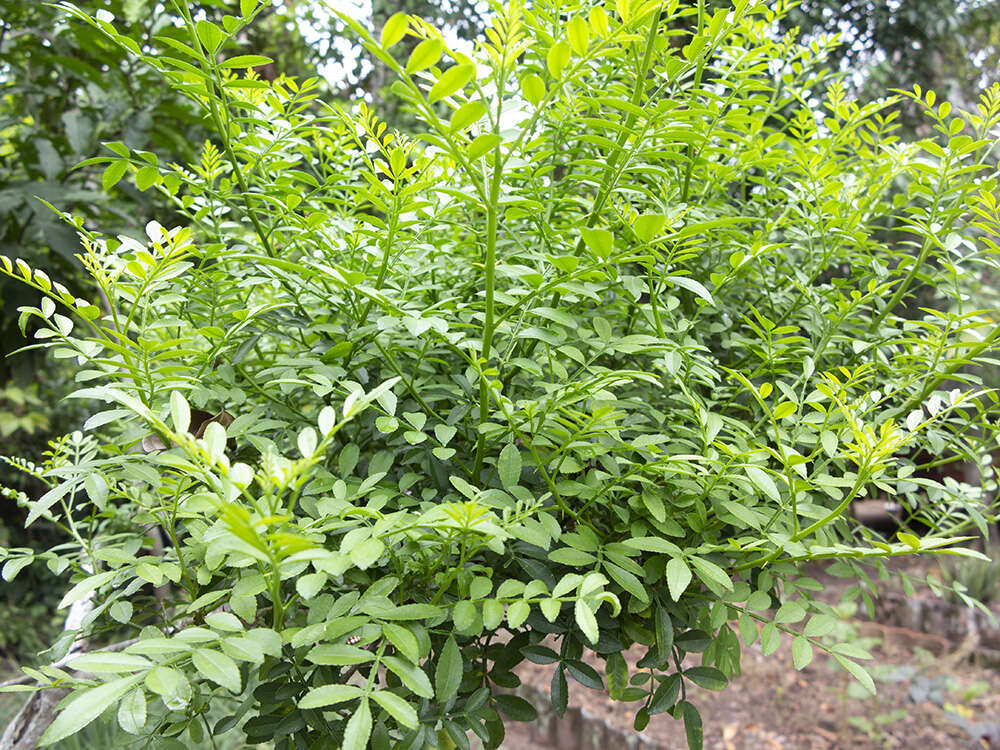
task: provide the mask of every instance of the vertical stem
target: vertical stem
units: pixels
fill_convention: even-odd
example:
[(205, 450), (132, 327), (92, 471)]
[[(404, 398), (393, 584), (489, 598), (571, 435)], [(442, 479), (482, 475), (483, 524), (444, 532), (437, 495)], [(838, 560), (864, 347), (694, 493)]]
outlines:
[[(949, 156), (941, 167), (941, 174), (933, 202), (926, 223), (926, 233), (919, 254), (907, 274), (897, 288), (895, 292), (883, 308), (880, 314), (873, 318), (869, 331), (875, 332), (888, 315), (893, 311), (903, 298), (912, 283), (924, 265), (936, 241), (935, 234), (931, 228), (936, 218), (941, 196), (941, 192), (945, 189), (946, 181), (949, 176), (950, 164), (951, 160)], [(953, 224), (954, 218), (946, 224), (946, 230)]]
[[(688, 198), (690, 188), (690, 184), (696, 155), (694, 151), (694, 143), (690, 142), (688, 149), (688, 163), (681, 193), (680, 202), (685, 203)], [(704, 68), (705, 56), (698, 62), (692, 89), (692, 100), (697, 96), (701, 83)], [(698, 28), (697, 35), (700, 36), (704, 28), (705, 14), (705, 0), (698, 0), (698, 19), (697, 24)]]
[[(585, 226), (589, 228), (596, 224), (606, 203), (612, 192), (617, 181), (616, 171), (620, 157), (624, 149), (630, 133), (638, 118), (635, 112), (646, 91), (646, 83), (649, 73), (659, 28), (660, 14), (663, 6), (662, 2), (651, 14), (643, 56), (637, 72), (636, 79), (630, 99), (631, 109), (617, 138), (615, 149), (611, 151), (601, 179), (601, 184), (597, 195), (585, 222)], [(561, 297), (561, 292), (555, 291), (549, 307), (557, 308)], [(533, 340), (529, 342), (523, 357), (530, 357), (537, 343)], [(575, 254), (579, 255), (584, 248), (585, 240), (581, 237), (575, 247)]]
[(272, 601), (272, 627), (275, 631), (279, 631), (283, 628), (284, 622), (284, 603), (282, 599), (281, 588), (281, 581), (280, 564), (273, 554), (269, 555), (270, 559), (269, 582), (269, 594)]
[[(220, 136), (225, 152), (233, 170), (233, 174), (239, 187), (246, 214), (250, 220), (266, 254), (270, 257), (276, 257), (267, 233), (261, 224), (250, 199), (248, 186), (231, 143), (228, 118), (224, 119), (214, 96), (210, 92), (207, 98), (213, 123)], [(186, 2), (174, 1), (174, 6), (181, 15), (188, 27), (193, 48), (197, 51), (201, 46), (197, 34), (195, 25)], [(210, 80), (214, 86), (218, 87), (220, 98), (224, 95), (224, 91), (206, 57), (202, 56), (198, 59), (200, 66), (206, 77), (206, 83)]]
[[(587, 228), (595, 225), (606, 202), (610, 196), (616, 181), (614, 174), (630, 132), (637, 119), (635, 108), (639, 106), (646, 89), (646, 85), (656, 41), (662, 4), (651, 15), (643, 57), (638, 69), (635, 84), (629, 101), (632, 106), (616, 141), (616, 148), (611, 152), (602, 178), (600, 191), (586, 222)], [(582, 238), (577, 248), (578, 253), (582, 246)]]
[[(499, 202), (503, 164), (500, 141), (493, 152), (493, 169), (487, 201), (486, 251), (485, 258), (485, 315), (480, 356), (486, 370), (492, 353), (493, 341), (495, 330), (495, 278), (496, 252), (499, 217)], [(499, 136), (503, 100), (505, 88), (506, 64), (501, 62), (497, 77), (496, 110), (493, 126), (494, 133)], [(487, 377), (481, 377), (479, 397), (479, 424), (480, 428), (489, 420), (489, 386)], [(485, 437), (480, 429), (477, 439), (473, 475), (474, 482), (479, 482), (483, 466), (486, 444)]]

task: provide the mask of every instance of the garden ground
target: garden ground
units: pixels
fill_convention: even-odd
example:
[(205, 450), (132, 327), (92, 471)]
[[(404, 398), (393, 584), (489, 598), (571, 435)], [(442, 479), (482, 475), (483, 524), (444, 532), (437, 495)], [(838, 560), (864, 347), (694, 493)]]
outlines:
[[(693, 698), (703, 717), (706, 750), (887, 750), (972, 748), (1000, 750), (1000, 669), (994, 657), (986, 668), (975, 640), (949, 641), (941, 635), (858, 619), (845, 623), (874, 657), (867, 664), (877, 683), (878, 693), (873, 698), (831, 658), (819, 653), (803, 671), (793, 669), (791, 641), (785, 638), (779, 651), (765, 659), (758, 643), (744, 650), (741, 675), (720, 693), (697, 688)], [(570, 704), (582, 710), (561, 722), (549, 713), (538, 726), (510, 725), (506, 750), (568, 750), (634, 748), (645, 750), (682, 750), (687, 747), (683, 724), (667, 715), (654, 716), (638, 742), (632, 738), (635, 708), (611, 700), (570, 680)], [(526, 663), (519, 669), (524, 691), (545, 715), (549, 707), (547, 694), (552, 668)], [(938, 562), (928, 558), (893, 561), (892, 567), (920, 579), (938, 569)], [(820, 597), (832, 604), (838, 602), (847, 583), (826, 575), (817, 567), (811, 573), (827, 587)], [(919, 588), (915, 597), (938, 601)], [(994, 617), (1000, 617), (1000, 602), (992, 602)], [(590, 663), (603, 674), (603, 664), (594, 658)], [(642, 654), (633, 649), (632, 662)], [(895, 587), (890, 585), (886, 593), (891, 596)]]
[[(829, 658), (820, 655), (800, 673), (793, 668), (790, 641), (769, 658), (763, 657), (758, 644), (744, 650), (742, 674), (723, 692), (699, 690), (693, 699), (703, 716), (706, 750), (815, 750), (945, 748), (1000, 748), (1000, 673), (951, 656), (948, 652), (935, 656), (935, 637), (899, 629), (863, 623), (860, 627), (863, 636), (881, 641), (872, 650), (874, 659), (869, 665), (876, 677), (878, 693), (873, 699)], [(635, 710), (610, 702), (600, 693), (573, 684), (570, 702), (582, 707), (588, 719), (620, 732), (621, 743), (630, 733)], [(666, 715), (654, 716), (644, 733), (644, 750), (686, 749), (683, 725)], [(561, 735), (557, 728), (546, 738), (531, 735), (522, 727), (514, 727), (504, 747), (512, 750), (579, 749), (551, 739)], [(546, 691), (552, 668), (529, 665), (520, 674), (527, 684)], [(610, 736), (605, 729), (605, 749)]]

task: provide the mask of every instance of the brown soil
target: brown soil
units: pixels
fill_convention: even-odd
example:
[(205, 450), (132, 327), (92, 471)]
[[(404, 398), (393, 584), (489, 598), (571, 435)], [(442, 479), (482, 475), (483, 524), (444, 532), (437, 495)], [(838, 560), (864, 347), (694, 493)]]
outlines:
[[(874, 660), (868, 664), (877, 675), (878, 695), (870, 698), (830, 658), (819, 656), (800, 673), (792, 666), (790, 642), (783, 645), (775, 655), (765, 658), (757, 645), (744, 650), (742, 674), (724, 690), (715, 693), (696, 688), (690, 699), (699, 707), (704, 721), (705, 747), (720, 750), (766, 749), (803, 750), (978, 748), (1000, 748), (1000, 673), (965, 662), (950, 664), (947, 654), (939, 658), (915, 645), (919, 640), (901, 637), (894, 629), (873, 652)], [(620, 732), (622, 748), (630, 734), (636, 706), (612, 703), (605, 695), (571, 682), (571, 705), (581, 706), (588, 722), (604, 723)], [(655, 716), (642, 734), (646, 750), (687, 748), (682, 723), (666, 715)], [(513, 727), (503, 747), (509, 750), (577, 750), (581, 744), (551, 743), (551, 737), (534, 736), (525, 728)], [(539, 709), (547, 700), (547, 688), (552, 668), (530, 665), (520, 673), (525, 683), (539, 690)], [(602, 746), (612, 750), (606, 738)]]
[[(977, 664), (975, 642), (957, 643), (938, 634), (867, 622), (856, 622), (851, 626), (874, 658), (864, 664), (876, 679), (878, 694), (872, 697), (831, 658), (817, 651), (814, 661), (800, 672), (792, 664), (791, 641), (786, 637), (777, 653), (765, 658), (758, 643), (743, 650), (741, 674), (719, 693), (696, 688), (688, 696), (702, 714), (706, 750), (885, 750), (945, 750), (954, 748), (1000, 750), (1000, 671)], [(519, 671), (523, 684), (519, 692), (534, 703), (544, 716), (535, 726), (508, 724), (507, 750), (687, 750), (683, 724), (666, 714), (655, 716), (639, 737), (631, 726), (639, 705), (612, 702), (606, 695), (569, 680), (571, 710), (561, 722), (552, 714), (547, 692), (553, 668), (525, 663)], [(825, 578), (827, 601), (838, 600), (844, 583)], [(590, 663), (603, 675), (603, 663), (594, 657)], [(631, 653), (632, 662), (642, 653)]]

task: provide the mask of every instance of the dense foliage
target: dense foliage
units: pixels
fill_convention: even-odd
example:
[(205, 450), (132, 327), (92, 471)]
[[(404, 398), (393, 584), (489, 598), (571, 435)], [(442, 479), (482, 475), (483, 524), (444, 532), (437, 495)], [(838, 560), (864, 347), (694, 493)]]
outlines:
[[(74, 295), (88, 295), (90, 286), (75, 256), (80, 246), (74, 230), (48, 207), (70, 212), (103, 231), (143, 236), (143, 226), (153, 219), (168, 223), (174, 215), (170, 202), (157, 192), (128, 182), (104, 186), (101, 165), (76, 166), (102, 150), (102, 142), (120, 141), (134, 152), (145, 151), (153, 158), (184, 163), (197, 158), (199, 146), (208, 134), (196, 106), (172, 89), (159, 74), (92, 26), (74, 22), (62, 11), (46, 3), (0, 0), (0, 254), (14, 255), (60, 279)], [(40, 460), (49, 439), (80, 425), (82, 407), (59, 402), (72, 386), (73, 368), (38, 349), (16, 357), (10, 355), (30, 343), (35, 328), (29, 324), (27, 341), (18, 329), (19, 307), (37, 302), (36, 292), (15, 280), (0, 276), (0, 437), (4, 454)], [(40, 566), (22, 573), (16, 584), (0, 591), (0, 620), (11, 623), (0, 638), (0, 653), (10, 658), (29, 658), (52, 633), (53, 606), (62, 595), (60, 582)], [(89, 13), (112, 13), (120, 30), (151, 54), (162, 54), (171, 47), (158, 37), (185, 33), (169, 10), (154, 13), (156, 0), (88, 0), (81, 4)], [(275, 62), (291, 73), (311, 69), (315, 62), (285, 7), (271, 6), (233, 44), (256, 51), (282, 49)], [(0, 504), (0, 543), (4, 546), (50, 546), (65, 539), (59, 531), (40, 524), (23, 531), (24, 511), (13, 503)], [(41, 485), (30, 476), (17, 472), (0, 458), (0, 484), (36, 495)], [(219, 21), (227, 4), (222, 0), (203, 0), (191, 8)]]
[[(788, 636), (800, 669), (822, 648), (872, 690), (856, 644), (829, 642), (836, 620), (803, 565), (828, 560), (830, 573), (858, 579), (852, 593), (870, 603), (871, 578), (889, 557), (920, 552), (978, 555), (957, 545), (991, 521), (989, 451), (996, 444), (997, 395), (981, 387), (977, 367), (993, 360), (1000, 320), (973, 302), (977, 269), (996, 264), (1000, 226), (990, 155), (1000, 117), (1000, 86), (989, 88), (975, 111), (961, 111), (919, 89), (870, 103), (852, 101), (824, 69), (827, 48), (775, 36), (776, 13), (748, 0), (718, 11), (677, 1), (497, 6), (474, 58), (452, 51), (434, 27), (400, 13), (374, 37), (352, 18), (342, 18), (399, 80), (392, 87), (424, 125), (414, 138), (390, 131), (372, 110), (319, 103), (314, 80), (262, 80), (250, 70), (270, 60), (227, 51), (260, 10), (257, 0), (240, 0), (240, 15), (198, 19), (179, 1), (170, 54), (151, 54), (108, 19), (59, 3), (67, 15), (129, 50), (196, 105), (215, 131), (195, 163), (173, 166), (114, 141), (102, 162), (107, 187), (126, 178), (169, 199), (183, 220), (168, 228), (151, 221), (145, 239), (103, 236), (69, 213), (94, 290), (82, 300), (25, 261), (0, 256), (0, 270), (41, 293), (20, 315), (55, 356), (79, 363), (77, 397), (105, 404), (41, 466), (23, 465), (51, 488), (38, 499), (23, 497), (29, 520), (59, 523), (75, 542), (50, 550), (6, 549), (5, 579), (40, 561), (73, 582), (61, 605), (90, 603), (80, 631), (68, 631), (48, 654), (55, 664), (32, 673), (40, 684), (76, 688), (45, 737), (59, 741), (111, 709), (124, 729), (167, 745), (234, 730), (281, 747), (467, 747), (470, 730), (496, 748), (506, 720), (533, 720), (535, 708), (509, 693), (522, 660), (553, 664), (552, 703), (565, 711), (570, 679), (640, 706), (636, 726), (665, 711), (684, 721), (691, 747), (701, 746), (701, 720), (688, 686), (722, 688), (738, 670), (742, 645), (759, 641), (767, 656)], [(890, 494), (919, 529), (883, 539), (851, 519), (853, 499)], [(906, 144), (892, 134), (899, 96), (921, 106), (937, 136)], [(942, 477), (940, 467), (965, 462), (982, 470), (973, 484)], [(115, 644), (61, 661), (78, 635)], [(604, 678), (581, 658), (588, 648), (607, 663)], [(623, 656), (636, 643), (645, 650), (637, 665)]]
[[(66, 14), (46, 3), (0, 0), (0, 194), (0, 252), (19, 255), (58, 274), (79, 294), (76, 233), (44, 204), (85, 217), (90, 225), (117, 232), (139, 232), (150, 219), (168, 221), (170, 204), (143, 184), (123, 183), (114, 189), (102, 184), (99, 170), (77, 167), (78, 163), (97, 154), (103, 141), (120, 141), (134, 152), (145, 151), (161, 159), (186, 162), (197, 158), (198, 145), (207, 135), (196, 107), (169, 87), (157, 72), (90, 25), (71, 22)], [(105, 13), (115, 16), (119, 31), (150, 55), (164, 55), (171, 49), (167, 40), (183, 34), (175, 16), (159, 7), (155, 0), (89, 0), (81, 5), (92, 14)], [(260, 52), (280, 49), (283, 70), (292, 73), (313, 69), (316, 61), (307, 57), (309, 48), (295, 31), (290, 11), (269, 6), (260, 20), (231, 42), (235, 46)], [(5, 279), (0, 284), (3, 316), (0, 320), (0, 353), (8, 354), (24, 344), (17, 332), (17, 308), (31, 301), (29, 289)], [(0, 363), (0, 379), (10, 379), (12, 366), (29, 371), (38, 365), (37, 359), (5, 357)], [(227, 5), (223, 0), (200, 0), (191, 9), (218, 21)]]

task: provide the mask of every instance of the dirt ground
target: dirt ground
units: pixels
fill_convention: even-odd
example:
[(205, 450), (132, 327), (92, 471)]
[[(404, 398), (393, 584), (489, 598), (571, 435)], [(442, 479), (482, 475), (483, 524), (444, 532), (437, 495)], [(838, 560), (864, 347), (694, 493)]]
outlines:
[[(1000, 670), (977, 665), (974, 642), (952, 643), (940, 636), (864, 621), (849, 621), (840, 641), (853, 634), (874, 658), (864, 663), (876, 681), (877, 695), (872, 697), (831, 658), (818, 652), (807, 668), (797, 672), (792, 664), (791, 641), (785, 636), (777, 653), (765, 658), (758, 643), (743, 650), (741, 674), (719, 693), (695, 687), (688, 698), (701, 710), (706, 750), (940, 750), (957, 749), (1000, 750)], [(523, 725), (510, 725), (506, 750), (619, 750), (687, 750), (683, 724), (667, 715), (654, 716), (638, 740), (631, 726), (639, 704), (612, 703), (603, 693), (586, 688), (570, 679), (570, 704), (581, 708), (577, 723), (605, 725), (592, 742), (567, 741), (568, 732), (555, 729), (540, 733)], [(519, 673), (540, 711), (549, 710), (548, 688), (553, 668), (525, 663)], [(820, 596), (833, 605), (838, 601), (845, 583), (816, 572), (826, 589)], [(927, 574), (927, 562), (911, 562), (905, 566), (911, 574)], [(603, 663), (595, 658), (590, 663), (603, 675)], [(1000, 616), (1000, 605), (993, 603), (994, 614)]]
[[(879, 693), (872, 698), (830, 659), (819, 655), (802, 672), (793, 669), (790, 642), (766, 659), (757, 644), (744, 651), (741, 676), (719, 693), (696, 688), (691, 700), (699, 707), (704, 721), (705, 747), (715, 750), (803, 750), (981, 748), (1000, 748), (1000, 672), (978, 667), (965, 660), (955, 664), (948, 654), (937, 657), (920, 645), (922, 639), (891, 628), (879, 634), (877, 626), (868, 626), (865, 631), (882, 642), (872, 649), (874, 659), (870, 662)], [(604, 695), (571, 682), (571, 704), (579, 705), (591, 721), (595, 719), (621, 731), (623, 740), (631, 733), (635, 707), (610, 702)], [(643, 733), (647, 750), (687, 748), (682, 723), (664, 715), (655, 716)], [(513, 727), (504, 747), (510, 750), (544, 750), (547, 746), (520, 728)], [(531, 665), (520, 674), (525, 682), (546, 692), (552, 669)]]

